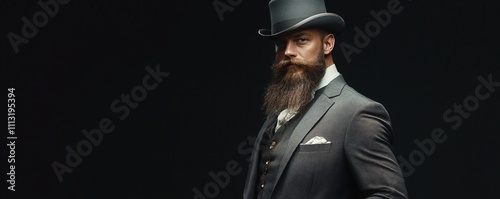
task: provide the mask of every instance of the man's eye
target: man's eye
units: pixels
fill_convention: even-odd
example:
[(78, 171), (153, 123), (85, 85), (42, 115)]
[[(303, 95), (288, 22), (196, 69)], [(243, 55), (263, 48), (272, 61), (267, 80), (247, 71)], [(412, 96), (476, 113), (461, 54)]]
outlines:
[(308, 40), (304, 38), (300, 38), (296, 40), (300, 43), (304, 43)]

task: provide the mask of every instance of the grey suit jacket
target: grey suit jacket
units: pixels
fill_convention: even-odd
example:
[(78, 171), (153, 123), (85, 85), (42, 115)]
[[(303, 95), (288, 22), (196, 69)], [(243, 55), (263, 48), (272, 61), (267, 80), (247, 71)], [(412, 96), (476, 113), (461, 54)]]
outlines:
[[(407, 198), (407, 192), (402, 173), (392, 149), (392, 133), (390, 117), (384, 106), (362, 95), (346, 84), (341, 75), (332, 80), (306, 112), (304, 116), (293, 131), (278, 171), (278, 179), (276, 184), (265, 186), (273, 186), (270, 193), (265, 193), (266, 198), (281, 199), (316, 199), (371, 198)], [(251, 158), (243, 196), (244, 199), (250, 199), (254, 198), (256, 184), (258, 177), (259, 146), (265, 129), (276, 119), (270, 115), (264, 123), (258, 135)], [(315, 145), (306, 145), (302, 144), (316, 136), (322, 136), (332, 143)]]

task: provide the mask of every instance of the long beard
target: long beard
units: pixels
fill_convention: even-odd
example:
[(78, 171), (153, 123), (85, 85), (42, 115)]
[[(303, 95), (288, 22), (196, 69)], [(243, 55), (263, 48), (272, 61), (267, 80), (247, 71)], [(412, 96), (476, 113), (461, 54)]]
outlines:
[(308, 62), (288, 59), (280, 61), (275, 61), (272, 66), (273, 75), (270, 83), (266, 89), (263, 106), (265, 109), (267, 115), (272, 114), (278, 114), (283, 110), (288, 108), (300, 113), (313, 98), (313, 93), (324, 75), (326, 69), (325, 58), (321, 52), (316, 59)]

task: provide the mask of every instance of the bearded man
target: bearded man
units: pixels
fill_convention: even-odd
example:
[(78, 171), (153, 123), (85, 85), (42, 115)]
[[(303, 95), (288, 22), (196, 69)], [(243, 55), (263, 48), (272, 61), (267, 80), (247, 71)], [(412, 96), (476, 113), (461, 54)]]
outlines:
[(344, 28), (344, 19), (337, 14), (326, 12), (324, 0), (270, 0), (269, 5), (272, 26), (270, 30), (264, 29), (259, 30), (259, 34), (274, 41), (276, 46), (276, 58), (271, 68), (273, 75), (272, 79), (266, 90), (263, 107), (266, 111), (267, 117), (257, 137), (251, 158), (243, 195), (245, 199), (263, 198), (299, 199), (326, 198), (332, 199), (355, 198), (407, 198), (407, 191), (400, 167), (393, 152), (391, 123), (389, 114), (383, 105), (359, 93), (347, 84), (336, 68), (332, 54), (336, 37)]

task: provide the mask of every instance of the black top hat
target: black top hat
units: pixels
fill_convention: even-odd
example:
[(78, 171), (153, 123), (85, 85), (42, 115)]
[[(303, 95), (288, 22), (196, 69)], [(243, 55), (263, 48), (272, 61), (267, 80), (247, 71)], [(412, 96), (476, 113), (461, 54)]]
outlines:
[(327, 13), (324, 0), (271, 0), (269, 3), (269, 7), (271, 22), (271, 29), (261, 29), (257, 32), (264, 37), (271, 37), (293, 30), (307, 28), (322, 28), (336, 35), (343, 31), (345, 23), (342, 17), (334, 13)]

